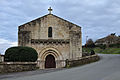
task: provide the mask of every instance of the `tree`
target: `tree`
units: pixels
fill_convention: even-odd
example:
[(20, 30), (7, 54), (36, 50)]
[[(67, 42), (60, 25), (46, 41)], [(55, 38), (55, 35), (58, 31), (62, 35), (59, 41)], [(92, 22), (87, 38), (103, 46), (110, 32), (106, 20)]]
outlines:
[(91, 48), (95, 47), (95, 45), (92, 39), (88, 39), (85, 45), (86, 47), (90, 47)]
[(12, 47), (7, 49), (5, 53), (5, 62), (35, 62), (37, 60), (38, 56), (38, 54), (35, 49), (34, 49), (30, 47), (25, 47), (19, 46), (17, 47)]

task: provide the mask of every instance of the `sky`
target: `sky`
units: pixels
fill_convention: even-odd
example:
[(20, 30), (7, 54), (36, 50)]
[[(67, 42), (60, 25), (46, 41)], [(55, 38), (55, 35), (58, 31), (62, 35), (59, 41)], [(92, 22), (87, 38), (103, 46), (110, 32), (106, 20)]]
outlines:
[(17, 46), (18, 36), (18, 26), (25, 23), (40, 17), (45, 15), (48, 14), (48, 10), (47, 9), (51, 6), (53, 9), (53, 14), (58, 16), (69, 21), (78, 25), (82, 27), (82, 44), (85, 44), (86, 40), (86, 36), (88, 36), (88, 40), (90, 37), (94, 41), (98, 39), (106, 36), (112, 33), (116, 33), (116, 35), (120, 35), (120, 0), (0, 0), (0, 53), (4, 54), (5, 50), (8, 48), (13, 46)]

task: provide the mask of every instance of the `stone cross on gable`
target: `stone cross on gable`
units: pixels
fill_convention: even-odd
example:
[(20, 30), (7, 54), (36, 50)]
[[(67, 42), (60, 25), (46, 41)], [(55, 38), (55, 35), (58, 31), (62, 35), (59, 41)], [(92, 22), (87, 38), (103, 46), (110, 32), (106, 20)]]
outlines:
[(48, 12), (49, 10), (49, 13), (50, 15), (53, 9), (50, 7), (49, 6)]

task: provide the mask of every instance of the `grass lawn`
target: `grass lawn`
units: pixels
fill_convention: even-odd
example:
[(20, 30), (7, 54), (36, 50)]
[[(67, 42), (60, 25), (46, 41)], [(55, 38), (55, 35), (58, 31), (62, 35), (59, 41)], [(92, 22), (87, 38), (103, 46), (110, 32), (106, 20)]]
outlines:
[(110, 54), (120, 54), (120, 48), (108, 48), (104, 49), (98, 48), (83, 48), (83, 52), (90, 52), (92, 50), (96, 51), (94, 52), (97, 53)]

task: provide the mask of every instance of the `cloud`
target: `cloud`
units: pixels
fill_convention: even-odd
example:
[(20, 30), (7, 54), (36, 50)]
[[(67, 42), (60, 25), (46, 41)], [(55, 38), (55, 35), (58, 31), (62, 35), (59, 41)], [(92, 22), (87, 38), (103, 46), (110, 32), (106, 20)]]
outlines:
[(0, 53), (3, 54), (6, 52), (4, 51), (10, 47), (17, 46), (17, 42), (12, 42), (4, 39), (0, 39)]
[(83, 45), (86, 41), (85, 36), (88, 36), (88, 38), (92, 38), (94, 40), (108, 35), (113, 32), (118, 33), (116, 34), (120, 35), (119, 27), (120, 23), (120, 0), (68, 0), (70, 1), (66, 0), (10, 0), (12, 1), (6, 0), (0, 0), (0, 23), (1, 21), (0, 28), (0, 39), (7, 40), (5, 41), (0, 40), (6, 43), (1, 43), (0, 45), (2, 44), (4, 47), (0, 47), (0, 50), (4, 51), (6, 46), (7, 47), (11, 45), (11, 43), (17, 42), (18, 34), (17, 35), (18, 30), (18, 26), (22, 24), (27, 22), (44, 15), (45, 14), (49, 13), (48, 12), (47, 10), (49, 6), (52, 6), (53, 10), (53, 14), (54, 14), (74, 23), (78, 25), (82, 26), (82, 33)]
[(18, 42), (11, 42), (11, 45), (9, 46), (18, 46)]

